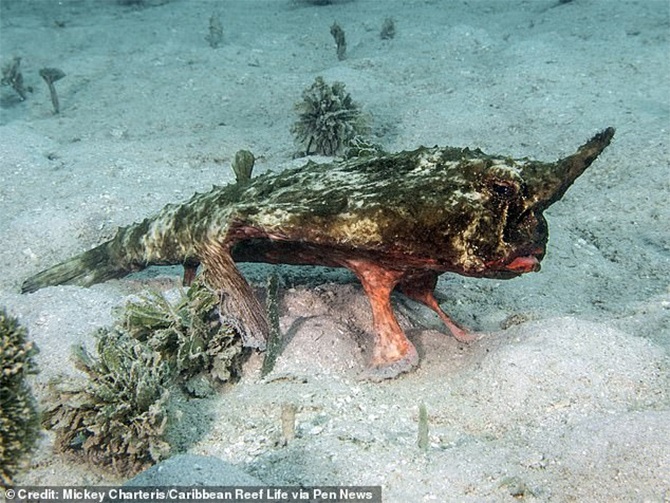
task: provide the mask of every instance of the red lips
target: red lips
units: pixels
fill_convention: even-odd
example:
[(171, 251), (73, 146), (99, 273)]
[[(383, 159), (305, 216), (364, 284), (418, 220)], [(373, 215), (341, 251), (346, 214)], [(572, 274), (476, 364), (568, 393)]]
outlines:
[(527, 256), (521, 256), (516, 258), (511, 262), (505, 266), (505, 269), (508, 270), (521, 273), (532, 272), (536, 272), (540, 270), (540, 260), (534, 255), (529, 255)]

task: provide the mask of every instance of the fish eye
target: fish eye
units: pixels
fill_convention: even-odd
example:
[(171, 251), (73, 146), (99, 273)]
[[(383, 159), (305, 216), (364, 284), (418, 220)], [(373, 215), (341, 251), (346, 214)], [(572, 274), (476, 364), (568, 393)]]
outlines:
[(511, 182), (502, 180), (493, 180), (490, 184), (491, 191), (495, 195), (506, 198), (513, 196), (517, 193), (517, 188), (515, 184)]

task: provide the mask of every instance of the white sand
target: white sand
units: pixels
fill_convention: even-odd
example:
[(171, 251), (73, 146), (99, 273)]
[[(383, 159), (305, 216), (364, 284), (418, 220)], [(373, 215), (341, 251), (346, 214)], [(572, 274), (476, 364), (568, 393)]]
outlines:
[[(109, 238), (117, 227), (142, 218), (168, 204), (232, 179), (229, 162), (240, 147), (256, 153), (258, 172), (292, 166), (294, 104), (317, 75), (342, 82), (372, 120), (375, 139), (392, 151), (424, 145), (477, 146), (488, 152), (553, 160), (569, 153), (604, 126), (618, 128), (613, 143), (548, 214), (551, 238), (541, 272), (510, 281), (442, 278), (443, 307), (458, 321), (482, 333), (482, 339), (467, 347), (440, 333), (434, 317), (398, 298), (403, 320), (422, 357), (421, 367), (410, 375), (377, 385), (356, 380), (367, 358), (370, 315), (358, 285), (314, 286), (331, 278), (293, 270), (284, 276), (297, 286), (284, 290), (282, 326), (293, 337), (268, 381), (258, 379), (259, 356), (248, 363), (244, 380), (207, 403), (207, 421), (182, 427), (199, 429), (187, 452), (221, 457), (269, 484), (382, 484), (385, 501), (512, 501), (514, 493), (529, 501), (667, 501), (670, 496), (670, 416), (668, 351), (670, 347), (670, 257), (669, 152), (670, 108), (669, 7), (667, 1), (579, 0), (560, 5), (555, 0), (393, 1), (356, 0), (318, 7), (291, 0), (208, 2), (177, 0), (140, 9), (101, 0), (50, 2), (1, 0), (1, 64), (21, 55), (24, 78), (35, 91), (21, 104), (9, 87), (0, 88), (0, 263), (0, 304), (19, 317), (41, 349), (35, 392), (41, 398), (43, 384), (54, 375), (73, 372), (68, 355), (72, 343), (91, 343), (91, 331), (113, 321), (112, 308), (144, 288), (172, 289), (178, 282), (178, 270), (166, 269), (89, 288), (52, 287), (27, 296), (17, 293), (24, 278)], [(100, 483), (113, 480), (52, 452), (48, 434), (20, 483)], [(60, 67), (68, 76), (57, 83), (62, 112), (54, 117), (46, 87), (36, 72), (44, 66)], [(298, 437), (286, 447), (279, 446), (281, 403), (296, 403)], [(429, 411), (430, 447), (423, 453), (416, 446), (418, 406), (423, 401)], [(214, 50), (204, 41), (211, 13), (219, 12), (224, 28), (224, 44)], [(338, 62), (329, 28), (335, 19), (347, 32), (347, 60)], [(387, 15), (396, 18), (397, 38), (381, 42), (378, 31)], [(530, 321), (501, 330), (510, 315)], [(262, 281), (266, 270), (245, 269), (253, 280)]]

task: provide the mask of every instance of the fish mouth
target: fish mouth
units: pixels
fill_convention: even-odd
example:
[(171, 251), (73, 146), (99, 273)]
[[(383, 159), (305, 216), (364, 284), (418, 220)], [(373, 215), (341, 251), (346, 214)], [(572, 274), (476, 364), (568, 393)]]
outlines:
[(508, 259), (503, 267), (503, 270), (512, 272), (517, 274), (521, 274), (531, 272), (538, 272), (541, 268), (541, 262), (545, 254), (545, 249), (542, 247), (535, 247), (530, 249), (520, 250), (509, 258)]
[(541, 269), (541, 263), (540, 265), (541, 258), (536, 255), (533, 254), (529, 255), (518, 256), (504, 266), (504, 270), (522, 274), (522, 273), (537, 272)]
[(480, 276), (493, 278), (506, 279), (513, 278), (525, 273), (539, 271), (541, 267), (540, 263), (544, 256), (545, 252), (544, 248), (539, 247), (533, 248), (526, 248), (513, 253), (502, 259), (487, 263), (486, 272)]

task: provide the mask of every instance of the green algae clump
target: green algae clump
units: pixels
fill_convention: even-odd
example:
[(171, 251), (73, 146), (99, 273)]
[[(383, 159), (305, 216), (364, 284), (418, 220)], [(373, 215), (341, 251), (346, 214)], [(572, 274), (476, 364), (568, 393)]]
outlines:
[(122, 330), (160, 353), (176, 371), (179, 382), (185, 386), (188, 392), (193, 393), (190, 388), (191, 380), (205, 377), (214, 385), (233, 380), (240, 375), (242, 361), (246, 353), (242, 345), (242, 339), (232, 326), (223, 319), (219, 311), (220, 297), (218, 293), (198, 279), (177, 301), (172, 303), (159, 293), (149, 293), (130, 303), (126, 306), (121, 320)]
[(116, 474), (125, 476), (134, 474), (167, 457), (170, 449), (164, 437), (168, 419), (167, 404), (170, 397), (169, 386), (172, 375), (171, 368), (161, 355), (126, 334), (116, 330), (101, 329), (97, 333), (97, 357), (92, 356), (82, 346), (75, 351), (75, 366), (89, 377), (83, 386), (68, 382), (54, 382), (50, 384), (51, 404), (45, 412), (44, 424), (56, 433), (55, 449), (60, 452), (71, 452), (93, 465), (107, 468)]
[(322, 77), (317, 77), (312, 85), (302, 93), (303, 100), (295, 105), (299, 115), (298, 121), (293, 125), (291, 130), (299, 144), (305, 146), (304, 155), (318, 154), (330, 156), (338, 155), (351, 144), (357, 136), (365, 134), (367, 129), (364, 119), (359, 109), (345, 89), (345, 84), (338, 82), (330, 85), (325, 82)]
[(33, 358), (39, 351), (33, 342), (27, 341), (27, 330), (19, 324), (17, 319), (10, 316), (4, 309), (0, 309), (0, 486), (12, 485), (14, 476), (23, 465), (28, 454), (32, 451), (39, 436), (40, 424), (35, 400), (26, 381), (28, 375), (38, 373)]
[(96, 357), (82, 347), (75, 349), (74, 365), (89, 377), (84, 383), (62, 380), (50, 383), (50, 395), (44, 421), (45, 426), (56, 433), (56, 451), (73, 453), (85, 461), (121, 476), (133, 475), (170, 455), (170, 427), (178, 424), (176, 398), (183, 396), (182, 391), (196, 397), (204, 397), (212, 392), (216, 384), (232, 380), (239, 375), (244, 352), (240, 335), (218, 315), (219, 295), (199, 280), (173, 303), (160, 293), (150, 292), (126, 304), (115, 327), (96, 331)]

